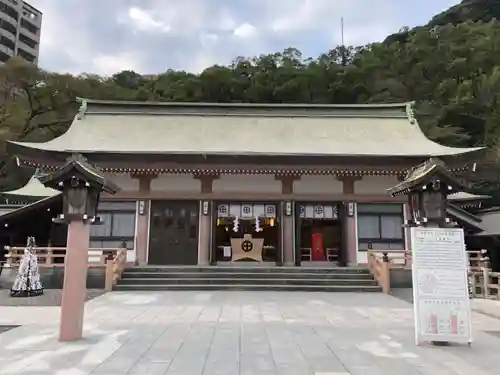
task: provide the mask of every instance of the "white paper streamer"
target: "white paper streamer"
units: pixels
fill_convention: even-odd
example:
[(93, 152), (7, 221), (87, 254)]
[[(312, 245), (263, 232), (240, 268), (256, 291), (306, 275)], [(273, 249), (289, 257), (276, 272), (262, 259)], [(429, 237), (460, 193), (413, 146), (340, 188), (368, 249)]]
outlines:
[(239, 228), (239, 217), (237, 216), (235, 216), (233, 224), (233, 230), (234, 232), (238, 232)]
[(262, 229), (260, 226), (260, 221), (259, 216), (255, 216), (255, 232), (259, 232), (263, 230)]

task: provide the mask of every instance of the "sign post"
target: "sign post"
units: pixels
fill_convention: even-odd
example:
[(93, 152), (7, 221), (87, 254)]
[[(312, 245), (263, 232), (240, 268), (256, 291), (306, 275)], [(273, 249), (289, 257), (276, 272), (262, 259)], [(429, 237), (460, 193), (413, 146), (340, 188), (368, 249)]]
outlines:
[(465, 249), (463, 228), (436, 228), (414, 227), (411, 230), (411, 236), (413, 267), (412, 266), (415, 331), (415, 340), (417, 345), (423, 342), (452, 342), (472, 345), (471, 313), (468, 286), (468, 257)]

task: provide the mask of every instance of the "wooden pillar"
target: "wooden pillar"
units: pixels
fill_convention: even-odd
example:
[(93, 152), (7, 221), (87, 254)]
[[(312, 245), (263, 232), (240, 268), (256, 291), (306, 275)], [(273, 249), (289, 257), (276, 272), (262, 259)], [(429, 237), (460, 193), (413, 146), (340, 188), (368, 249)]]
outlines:
[[(285, 265), (295, 265), (295, 239), (296, 235), (295, 230), (295, 209), (291, 216), (285, 216), (283, 210), (281, 210), (281, 218), (282, 252), (283, 256), (282, 263)], [(276, 176), (275, 178), (282, 182), (282, 193), (285, 197), (288, 195), (291, 201), (293, 190), (294, 181), (300, 180), (300, 176)], [(294, 207), (294, 203), (292, 200), (292, 208)]]
[(137, 178), (139, 185), (139, 193), (141, 197), (139, 201), (139, 208), (143, 204), (143, 213), (137, 212), (137, 224), (135, 241), (136, 261), (137, 264), (142, 266), (147, 264), (149, 235), (149, 225), (151, 201), (147, 197), (149, 196), (151, 189), (151, 181), (158, 176), (154, 175), (132, 175), (132, 178)]
[[(347, 201), (343, 203), (345, 207), (342, 211), (344, 216), (340, 219), (343, 221), (342, 228), (343, 242), (345, 248), (340, 250), (343, 252), (343, 258), (347, 265), (357, 265), (357, 253), (358, 247), (356, 211), (357, 212), (356, 202), (353, 200), (351, 201)], [(343, 186), (342, 194), (351, 196), (355, 195), (355, 182), (361, 180), (361, 177), (351, 176), (345, 176), (337, 178), (342, 182)], [(349, 215), (351, 209), (354, 214)]]
[(79, 220), (72, 220), (68, 226), (67, 247), (65, 259), (64, 276), (61, 305), (61, 313), (59, 339), (61, 341), (74, 341), (82, 338), (84, 314), (84, 305), (87, 291), (86, 286), (88, 258), (88, 253), (90, 229), (90, 223)]
[[(214, 224), (212, 218), (213, 204), (212, 200), (201, 200), (200, 203), (198, 237), (198, 265), (206, 265), (210, 264), (211, 257), (210, 255), (212, 248), (211, 240), (213, 233), (213, 226)], [(201, 186), (201, 194), (211, 194), (213, 190), (213, 181), (220, 177), (216, 175), (194, 175), (193, 177), (200, 180)], [(208, 205), (208, 214), (203, 213), (204, 204)]]

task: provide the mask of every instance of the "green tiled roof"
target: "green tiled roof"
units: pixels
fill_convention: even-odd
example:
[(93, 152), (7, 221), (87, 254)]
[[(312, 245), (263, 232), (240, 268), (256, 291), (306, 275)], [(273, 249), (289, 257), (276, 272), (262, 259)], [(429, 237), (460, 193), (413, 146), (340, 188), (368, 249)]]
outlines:
[(43, 198), (53, 196), (59, 194), (60, 192), (54, 189), (44, 186), (38, 179), (38, 175), (34, 174), (26, 184), (18, 189), (2, 192), (1, 194), (9, 198), (10, 197), (14, 198), (19, 197), (26, 197)]
[(426, 138), (413, 116), (411, 103), (383, 105), (311, 105), (188, 103), (106, 102), (82, 99), (82, 107), (68, 131), (56, 139), (42, 143), (10, 142), (9, 151), (20, 156), (29, 149), (53, 152), (80, 153), (163, 154), (266, 155), (351, 156), (417, 156), (422, 157), (458, 155), (481, 149), (477, 148), (456, 148), (443, 146)]

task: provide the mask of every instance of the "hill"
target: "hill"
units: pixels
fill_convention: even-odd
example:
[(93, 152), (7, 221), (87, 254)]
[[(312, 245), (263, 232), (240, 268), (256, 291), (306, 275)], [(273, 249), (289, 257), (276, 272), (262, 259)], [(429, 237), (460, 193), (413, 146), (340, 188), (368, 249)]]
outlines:
[(495, 19), (500, 21), (500, 1), (496, 0), (463, 0), (462, 2), (435, 16), (432, 19), (425, 27), (432, 28), (437, 26), (448, 25), (450, 24), (455, 25), (469, 21), (476, 22), (480, 21), (486, 23)]
[(431, 30), (439, 26), (452, 25), (457, 25), (468, 22), (480, 22), (487, 23), (493, 20), (500, 20), (500, 0), (463, 0), (458, 4), (434, 16), (426, 25), (418, 26), (412, 29), (404, 28), (399, 32), (388, 36), (384, 41), (384, 43), (391, 43), (397, 41), (405, 43), (410, 36), (418, 30)]

